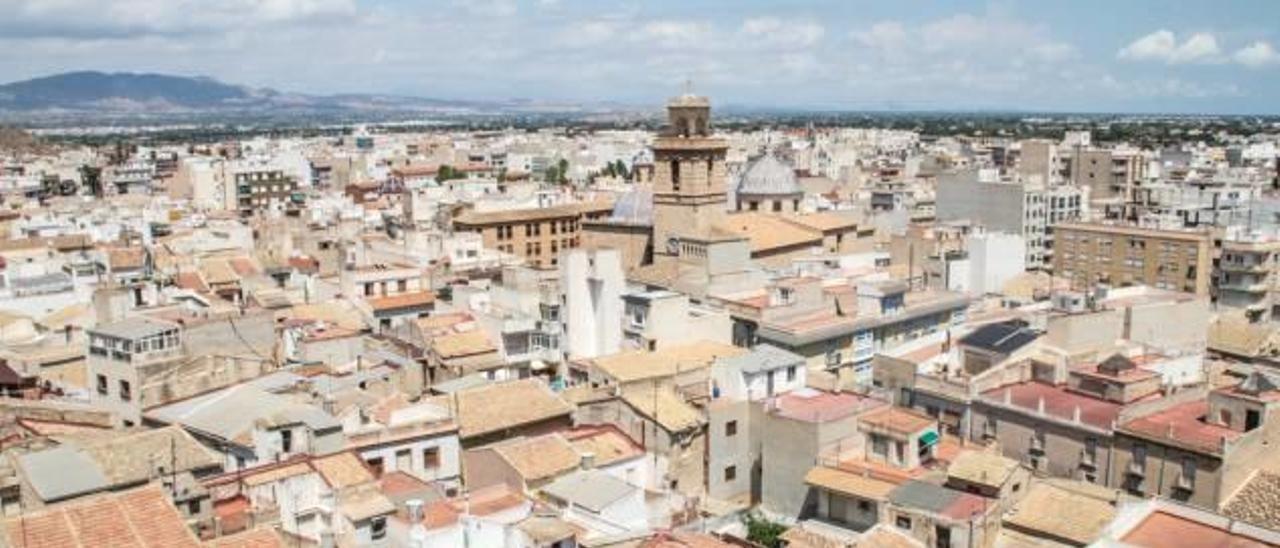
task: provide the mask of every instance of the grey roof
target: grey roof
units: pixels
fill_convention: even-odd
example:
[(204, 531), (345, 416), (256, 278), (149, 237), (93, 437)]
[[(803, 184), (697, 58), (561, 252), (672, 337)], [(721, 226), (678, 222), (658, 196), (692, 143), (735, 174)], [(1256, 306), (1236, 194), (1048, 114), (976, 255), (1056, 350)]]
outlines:
[(793, 168), (769, 152), (750, 164), (741, 177), (735, 193), (739, 196), (750, 195), (776, 196), (795, 195), (802, 195), (803, 191), (798, 182)]
[(17, 289), (27, 289), (49, 287), (71, 287), (73, 283), (71, 276), (62, 272), (54, 272), (50, 273), (25, 277), (12, 277), (10, 280), (12, 286)]
[(964, 493), (922, 481), (914, 480), (905, 483), (891, 491), (888, 496), (891, 503), (905, 507), (921, 509), (934, 513), (940, 513), (947, 508)]
[(755, 373), (783, 368), (790, 366), (803, 366), (805, 361), (803, 357), (769, 344), (759, 344), (751, 352), (736, 356), (718, 359), (718, 362), (728, 367), (739, 370), (745, 373)]
[(187, 428), (228, 441), (245, 441), (240, 437), (252, 431), (259, 419), (270, 425), (302, 423), (314, 430), (338, 429), (341, 425), (335, 418), (314, 406), (295, 402), (287, 397), (270, 393), (250, 384), (241, 384), (194, 398), (155, 408), (146, 413), (148, 418), (170, 424), (179, 424)]
[(327, 373), (317, 375), (311, 378), (313, 392), (320, 394), (333, 394), (351, 389), (358, 388), (364, 383), (374, 380), (388, 380), (395, 371), (388, 366), (380, 365), (371, 368), (359, 370), (345, 375), (334, 375)]
[(42, 500), (46, 502), (61, 500), (106, 489), (110, 484), (96, 462), (76, 448), (68, 446), (61, 446), (51, 449), (18, 456), (18, 464), (23, 469), (28, 481)]
[(245, 383), (270, 392), (277, 393), (285, 391), (304, 381), (304, 377), (289, 371), (275, 371), (248, 381)]
[(491, 382), (484, 373), (475, 373), (473, 374), (434, 384), (428, 388), (438, 394), (451, 394), (460, 391), (488, 384)]
[(1255, 395), (1280, 389), (1280, 379), (1266, 372), (1255, 370), (1246, 377), (1239, 386), (1239, 390), (1242, 392)]
[(609, 506), (636, 492), (638, 488), (602, 471), (592, 469), (579, 471), (560, 478), (543, 489), (543, 493), (555, 499), (581, 507), (595, 513), (600, 513)]
[(178, 325), (144, 317), (131, 317), (115, 322), (97, 326), (91, 331), (113, 337), (133, 340), (159, 334), (169, 330), (177, 329)]

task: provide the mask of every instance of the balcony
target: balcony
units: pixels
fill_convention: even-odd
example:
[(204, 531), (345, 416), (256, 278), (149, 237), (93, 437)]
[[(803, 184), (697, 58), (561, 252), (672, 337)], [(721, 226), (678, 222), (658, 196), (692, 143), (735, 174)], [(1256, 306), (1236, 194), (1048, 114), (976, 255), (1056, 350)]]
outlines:
[(1181, 491), (1189, 492), (1194, 490), (1194, 477), (1190, 477), (1184, 474), (1180, 474), (1174, 482), (1174, 488)]
[(1253, 263), (1222, 261), (1219, 265), (1220, 269), (1225, 271), (1246, 273), (1261, 274), (1267, 273), (1270, 269), (1267, 265), (1260, 263)]
[(1224, 281), (1219, 284), (1220, 289), (1226, 291), (1235, 291), (1251, 293), (1266, 293), (1271, 290), (1271, 285), (1265, 281), (1253, 282), (1238, 280), (1232, 281)]
[(1079, 465), (1081, 468), (1092, 469), (1096, 469), (1096, 454), (1083, 449), (1080, 454)]
[(1126, 468), (1126, 473), (1131, 476), (1139, 478), (1145, 477), (1145, 471), (1146, 467), (1145, 462), (1137, 461), (1131, 461)]

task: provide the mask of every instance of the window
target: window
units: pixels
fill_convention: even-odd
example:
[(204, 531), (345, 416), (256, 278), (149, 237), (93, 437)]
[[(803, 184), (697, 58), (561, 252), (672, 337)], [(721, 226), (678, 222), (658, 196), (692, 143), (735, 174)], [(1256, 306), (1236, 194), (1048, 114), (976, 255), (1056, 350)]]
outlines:
[(364, 283), (364, 292), (365, 296), (373, 296), (375, 291), (373, 283)]
[(672, 190), (675, 191), (680, 191), (680, 166), (679, 161), (673, 159), (670, 163)]
[(828, 519), (838, 523), (845, 523), (847, 515), (847, 507), (848, 501), (842, 496), (832, 494), (829, 499)]
[(376, 540), (384, 538), (386, 535), (387, 530), (386, 525), (386, 517), (376, 517), (371, 521), (370, 534), (372, 539)]
[(912, 525), (910, 517), (905, 516), (898, 516), (895, 521), (895, 524), (899, 529), (910, 530)]
[(201, 507), (200, 500), (196, 500), (192, 500), (187, 502), (187, 513), (192, 516), (200, 514)]
[(383, 473), (384, 466), (383, 465), (383, 459), (379, 457), (375, 457), (367, 460), (366, 463), (373, 471), (376, 477), (380, 477)]
[(872, 453), (875, 455), (883, 458), (888, 456), (888, 440), (881, 435), (873, 434), (871, 439), (872, 443)]
[(826, 363), (828, 367), (836, 367), (840, 365), (842, 361), (842, 357), (840, 351), (833, 349), (827, 351), (826, 356)]
[(440, 452), (438, 447), (431, 447), (423, 450), (422, 454), (423, 466), (424, 469), (432, 469), (440, 467)]
[(120, 399), (123, 401), (131, 401), (132, 397), (131, 392), (131, 386), (128, 380), (119, 380)]
[(788, 366), (786, 376), (787, 382), (795, 382), (797, 375), (797, 366)]
[(1194, 484), (1196, 473), (1196, 460), (1192, 457), (1183, 457), (1182, 462), (1181, 478), (1180, 479), (1179, 484), (1186, 487), (1188, 490)]
[(1146, 447), (1142, 444), (1135, 444), (1132, 448), (1132, 461), (1134, 465), (1145, 467), (1146, 451)]
[(725, 437), (731, 437), (736, 436), (737, 432), (737, 424), (736, 420), (732, 420), (725, 423)]
[(282, 452), (287, 453), (292, 451), (292, 430), (283, 430), (280, 432), (281, 440), (281, 447)]
[(728, 482), (736, 480), (736, 466), (731, 465), (724, 468), (724, 481)]
[(103, 395), (107, 395), (109, 391), (108, 388), (108, 380), (106, 376), (99, 374), (97, 377), (97, 390), (98, 394)]

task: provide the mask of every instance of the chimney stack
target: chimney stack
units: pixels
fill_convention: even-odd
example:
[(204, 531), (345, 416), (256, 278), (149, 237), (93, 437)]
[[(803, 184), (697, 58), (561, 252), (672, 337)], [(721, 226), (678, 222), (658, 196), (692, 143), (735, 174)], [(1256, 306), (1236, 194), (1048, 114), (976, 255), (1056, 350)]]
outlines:
[(583, 470), (589, 470), (595, 468), (595, 456), (594, 452), (584, 452), (580, 454), (580, 468)]

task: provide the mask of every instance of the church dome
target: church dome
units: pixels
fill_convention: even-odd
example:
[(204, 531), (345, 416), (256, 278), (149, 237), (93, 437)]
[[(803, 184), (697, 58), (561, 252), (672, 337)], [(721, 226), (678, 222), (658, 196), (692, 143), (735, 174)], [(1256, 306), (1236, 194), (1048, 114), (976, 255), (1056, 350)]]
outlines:
[(653, 220), (653, 194), (648, 188), (636, 187), (622, 194), (615, 203), (609, 221), (619, 223), (639, 225), (651, 225)]
[(741, 177), (736, 194), (740, 196), (776, 196), (799, 195), (803, 194), (803, 190), (799, 185), (792, 167), (771, 153), (766, 153), (748, 166)]

